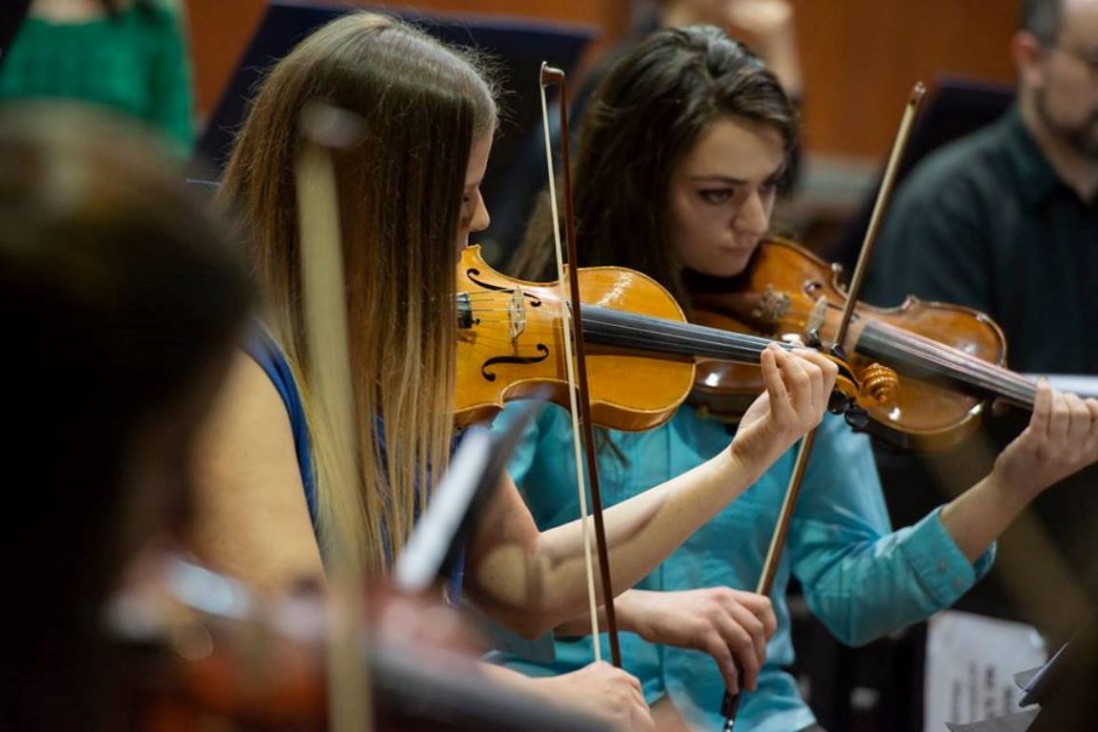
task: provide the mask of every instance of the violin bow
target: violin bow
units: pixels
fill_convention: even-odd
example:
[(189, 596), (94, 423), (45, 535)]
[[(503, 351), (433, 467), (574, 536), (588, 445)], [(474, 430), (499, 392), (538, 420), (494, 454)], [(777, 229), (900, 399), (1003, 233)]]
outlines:
[[(866, 274), (868, 262), (875, 246), (884, 211), (890, 199), (899, 165), (909, 142), (912, 128), (926, 90), (922, 82), (917, 82), (913, 88), (905, 107), (899, 128), (890, 155), (859, 256), (848, 287), (847, 298), (831, 349), (840, 351)], [(800, 444), (790, 479), (775, 527), (756, 590), (757, 594), (770, 595), (801, 489), (808, 462), (816, 437), (818, 428), (814, 428), (805, 435)], [(732, 732), (743, 691), (741, 674), (741, 690), (734, 695), (726, 691), (721, 708), (726, 720), (724, 732)]]
[[(354, 114), (315, 102), (302, 112), (300, 147), (294, 167), (299, 216), (303, 298), (308, 351), (309, 373), (320, 409), (319, 419), (326, 419), (335, 448), (333, 476), (362, 491), (362, 474), (356, 463), (358, 436), (350, 355), (347, 304), (337, 188), (332, 151), (347, 148), (360, 138), (361, 124)], [(366, 596), (361, 574), (351, 548), (338, 541), (334, 541), (329, 559), (329, 627), (327, 657), (329, 725), (334, 732), (372, 732), (374, 725), (372, 686), (359, 652), (366, 640), (364, 626)]]
[[(597, 600), (593, 576), (585, 477), (581, 457), (581, 437), (589, 479), (595, 540), (598, 554), (600, 577), (612, 663), (620, 668), (622, 664), (606, 538), (587, 376), (578, 275), (578, 259), (574, 229), (574, 214), (569, 145), (566, 76), (564, 72), (543, 62), (540, 69), (539, 86), (545, 143), (562, 323), (566, 330), (564, 339), (565, 361), (569, 387), (577, 486), (582, 525), (592, 631), (593, 654), (596, 661), (601, 661)], [(548, 115), (546, 87), (556, 83), (560, 89), (561, 148), (566, 216), (565, 223), (570, 276), (566, 278), (562, 247)]]

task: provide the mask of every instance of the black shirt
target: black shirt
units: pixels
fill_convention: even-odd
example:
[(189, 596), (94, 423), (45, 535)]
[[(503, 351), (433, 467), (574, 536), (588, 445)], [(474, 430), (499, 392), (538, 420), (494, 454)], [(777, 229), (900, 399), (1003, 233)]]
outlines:
[(989, 314), (1005, 330), (1009, 364), (1014, 370), (1026, 372), (1098, 374), (1098, 247), (1098, 207), (1084, 201), (1061, 181), (1023, 125), (1016, 107), (993, 125), (948, 146), (926, 159), (903, 184), (889, 213), (870, 270), (865, 295), (871, 303), (897, 305), (908, 293), (927, 299), (967, 305)]

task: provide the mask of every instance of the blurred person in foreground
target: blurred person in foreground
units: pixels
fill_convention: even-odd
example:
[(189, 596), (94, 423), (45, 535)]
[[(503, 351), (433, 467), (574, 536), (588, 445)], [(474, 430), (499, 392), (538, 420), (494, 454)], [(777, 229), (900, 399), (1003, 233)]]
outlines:
[(0, 377), (8, 387), (4, 410), (14, 428), (5, 439), (6, 504), (0, 524), (0, 567), (9, 590), (0, 615), (5, 638), (0, 643), (0, 729), (119, 729), (128, 723), (120, 650), (104, 630), (103, 607), (134, 560), (182, 531), (188, 517), (191, 443), (241, 339), (252, 296), (245, 268), (219, 220), (184, 187), (175, 168), (140, 131), (73, 107), (42, 103), (0, 109), (0, 318), (5, 326), (6, 357), (0, 360)]

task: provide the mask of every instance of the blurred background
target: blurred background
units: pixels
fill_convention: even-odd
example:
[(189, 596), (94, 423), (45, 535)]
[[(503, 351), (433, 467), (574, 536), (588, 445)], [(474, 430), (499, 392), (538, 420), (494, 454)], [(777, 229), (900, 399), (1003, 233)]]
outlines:
[[(830, 260), (851, 262), (864, 229), (865, 211), (890, 149), (904, 105), (916, 81), (924, 81), (934, 93), (944, 78), (963, 79), (974, 107), (958, 114), (939, 111), (939, 119), (962, 121), (961, 127), (942, 134), (952, 137), (985, 122), (1007, 104), (1015, 75), (1007, 47), (1016, 25), (1019, 0), (789, 0), (799, 65), (803, 137), (797, 181), (791, 193), (782, 199), (776, 217), (781, 230)], [(163, 0), (179, 22), (158, 25), (167, 48), (178, 35), (182, 52), (170, 58), (119, 57), (121, 64), (165, 63), (164, 78), (189, 81), (172, 85), (170, 103), (190, 112), (191, 130), (177, 134), (181, 146), (195, 145), (203, 177), (215, 179), (220, 151), (241, 119), (243, 103), (262, 68), (311, 27), (270, 23), (267, 0)], [(923, 730), (925, 627), (921, 625), (857, 650), (842, 647), (794, 600), (795, 632), (801, 688), (825, 727), (832, 730)], [(424, 0), (414, 3), (373, 1), (348, 4), (434, 18), (454, 28), (488, 28), (497, 40), (512, 28), (543, 29), (539, 48), (526, 48), (527, 55), (546, 51), (546, 61), (572, 67), (573, 91), (580, 87), (585, 72), (652, 19), (654, 0)], [(532, 134), (535, 80), (524, 72), (504, 79), (504, 105), (511, 108), (511, 120), (501, 129), (485, 188), (488, 208), (503, 220), (513, 171), (523, 167), (523, 152)], [(21, 60), (13, 52), (0, 78), (0, 98), (17, 95), (38, 82), (43, 59), (55, 62), (74, 91), (86, 90), (72, 53), (63, 69), (59, 58), (73, 46), (63, 37), (43, 46), (50, 55)], [(919, 518), (953, 489), (943, 485), (939, 491), (924, 484), (919, 494), (885, 478), (885, 491), (896, 526)], [(52, 0), (1, 0), (0, 31), (10, 31), (6, 13), (53, 14), (66, 3)], [(958, 454), (935, 472), (962, 487), (983, 474), (977, 464)], [(488, 255), (498, 263), (514, 244), (497, 232)], [(992, 615), (1003, 606), (993, 594), (967, 608)], [(290, 5), (325, 11), (336, 4), (297, 0)], [(93, 0), (74, 0), (69, 4), (94, 17)], [(102, 0), (111, 13), (130, 5)], [(88, 46), (103, 47), (103, 38), (92, 35)], [(108, 90), (90, 97), (111, 97)]]
[[(932, 87), (943, 73), (1010, 87), (1014, 80), (1007, 46), (1016, 22), (1019, 0), (789, 0), (794, 12), (797, 45), (803, 76), (802, 98), (804, 162), (797, 194), (786, 202), (785, 217), (802, 242), (814, 248), (828, 250), (858, 207), (888, 153), (904, 103), (915, 81), (922, 80)], [(355, 2), (360, 6), (448, 15), (500, 16), (528, 21), (587, 26), (595, 36), (581, 58), (578, 76), (653, 13), (653, 0), (424, 0), (417, 2)], [(189, 39), (193, 61), (197, 130), (217, 105), (266, 9), (266, 0), (183, 0), (189, 19)], [(523, 93), (524, 80), (510, 79), (507, 91)], [(493, 166), (504, 162), (494, 157)]]

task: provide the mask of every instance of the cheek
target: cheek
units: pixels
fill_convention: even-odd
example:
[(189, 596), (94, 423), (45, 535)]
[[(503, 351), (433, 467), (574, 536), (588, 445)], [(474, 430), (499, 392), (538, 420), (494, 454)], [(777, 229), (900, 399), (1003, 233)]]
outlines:
[(707, 205), (687, 199), (678, 201), (672, 208), (671, 225), (671, 240), (677, 258), (683, 263), (694, 268), (699, 268), (699, 264), (723, 245), (730, 235), (729, 218), (724, 208)]
[(668, 211), (668, 240), (671, 247), (673, 258), (678, 261), (687, 264), (691, 261), (694, 237), (691, 228), (691, 215), (689, 203), (682, 195), (672, 195)]
[(1058, 69), (1056, 73), (1047, 73), (1043, 88), (1046, 104), (1052, 109), (1053, 113), (1065, 122), (1080, 122), (1089, 116), (1093, 107), (1098, 99), (1098, 85), (1091, 83), (1089, 77), (1074, 70)]

